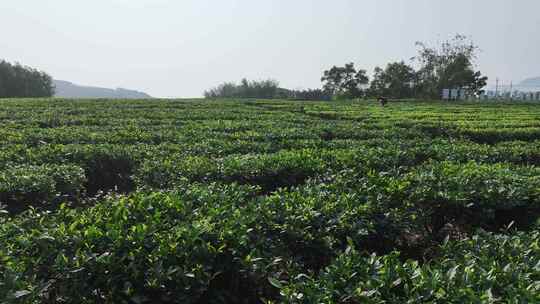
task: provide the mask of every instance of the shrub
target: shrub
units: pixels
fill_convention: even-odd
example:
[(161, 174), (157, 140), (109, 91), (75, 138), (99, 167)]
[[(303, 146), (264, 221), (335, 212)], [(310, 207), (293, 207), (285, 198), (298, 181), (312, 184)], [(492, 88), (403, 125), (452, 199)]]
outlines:
[(442, 248), (442, 255), (429, 263), (422, 265), (415, 261), (410, 260), (403, 262), (397, 253), (383, 256), (362, 254), (350, 248), (318, 275), (294, 274), (291, 279), (278, 284), (284, 297), (284, 303), (490, 303), (501, 301), (512, 303), (535, 303), (540, 301), (540, 290), (538, 266), (540, 262), (540, 252), (538, 245), (540, 235), (538, 231), (531, 233), (518, 233), (507, 235), (480, 233), (469, 239), (445, 244)]
[(48, 165), (38, 166), (25, 165), (11, 167), (4, 170), (0, 173), (0, 201), (7, 204), (8, 210), (19, 211), (24, 210), (29, 205), (40, 207), (50, 205), (62, 200), (76, 200), (80, 197), (84, 190), (84, 184), (86, 180), (83, 169), (79, 167), (71, 165)]

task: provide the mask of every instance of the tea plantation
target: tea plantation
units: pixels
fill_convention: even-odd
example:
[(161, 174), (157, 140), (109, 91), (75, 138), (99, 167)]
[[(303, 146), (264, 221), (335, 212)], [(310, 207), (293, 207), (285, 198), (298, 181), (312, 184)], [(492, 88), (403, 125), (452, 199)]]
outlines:
[(540, 104), (395, 102), (384, 108), (373, 102), (302, 102), (255, 100), (238, 101), (166, 100), (147, 101), (2, 99), (0, 105), (0, 303), (540, 303)]

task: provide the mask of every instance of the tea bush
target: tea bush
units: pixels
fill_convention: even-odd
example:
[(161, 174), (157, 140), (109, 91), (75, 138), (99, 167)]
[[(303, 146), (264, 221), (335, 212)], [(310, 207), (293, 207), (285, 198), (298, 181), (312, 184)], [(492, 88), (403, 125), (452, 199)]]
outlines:
[(40, 166), (26, 165), (5, 168), (0, 174), (0, 202), (7, 205), (8, 210), (23, 210), (32, 205), (37, 206), (44, 204), (49, 205), (57, 203), (62, 200), (79, 199), (84, 191), (84, 184), (86, 180), (83, 169), (79, 167), (71, 165), (44, 165)]
[(120, 100), (0, 99), (0, 303), (450, 303), (540, 303), (539, 219), (540, 215), (540, 108), (537, 104), (408, 102), (392, 103), (383, 109), (372, 101), (309, 102), (269, 100), (156, 100), (148, 101)]
[(531, 233), (513, 233), (506, 235), (481, 232), (469, 238), (455, 242), (448, 242), (442, 245), (440, 256), (424, 265), (412, 260), (402, 261), (397, 253), (383, 256), (364, 254), (350, 247), (329, 266), (317, 275), (296, 274), (293, 278), (276, 284), (280, 287), (285, 303), (494, 303), (498, 302), (513, 303), (537, 303), (540, 299), (540, 233), (536, 231)]

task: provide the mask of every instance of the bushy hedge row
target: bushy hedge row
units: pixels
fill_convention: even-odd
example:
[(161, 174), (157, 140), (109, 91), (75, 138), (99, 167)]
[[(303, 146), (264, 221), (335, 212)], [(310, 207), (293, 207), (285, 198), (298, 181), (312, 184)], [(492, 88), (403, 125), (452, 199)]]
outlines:
[[(333, 192), (325, 186), (311, 186), (293, 191), (282, 191), (265, 198), (255, 196), (256, 189), (243, 186), (224, 186), (214, 184), (186, 186), (174, 193), (141, 193), (123, 197), (113, 197), (89, 208), (80, 210), (63, 208), (55, 214), (39, 214), (33, 213), (0, 223), (0, 297), (14, 302), (37, 303), (73, 302), (156, 303), (249, 303), (267, 301), (314, 303), (342, 303), (396, 301), (468, 301), (490, 296), (503, 299), (535, 300), (538, 295), (539, 236), (537, 230), (508, 236), (482, 233), (469, 239), (448, 241), (429, 263), (407, 261), (381, 247), (391, 244), (402, 233), (407, 220), (394, 206), (368, 200), (361, 193)], [(379, 251), (381, 256), (365, 254)]]
[[(476, 143), (493, 144), (510, 141), (534, 142), (540, 140), (540, 129), (536, 127), (515, 129), (460, 127), (456, 125), (435, 123), (394, 121), (390, 122), (379, 122), (382, 118), (374, 121), (368, 120), (359, 122), (345, 118), (333, 113), (317, 112), (303, 115), (305, 117), (291, 123), (286, 121), (281, 125), (274, 123), (257, 123), (247, 129), (243, 124), (222, 125), (214, 127), (205, 121), (183, 122), (170, 121), (155, 125), (134, 124), (129, 121), (108, 125), (66, 125), (50, 128), (13, 124), (10, 128), (0, 129), (0, 142), (36, 146), (44, 143), (53, 144), (115, 144), (122, 145), (176, 143), (181, 144), (196, 144), (203, 140), (221, 139), (225, 145), (224, 139), (245, 141), (268, 142), (287, 140), (365, 140), (381, 138), (400, 140), (425, 139), (438, 139), (469, 140)], [(276, 114), (262, 119), (285, 119)], [(245, 119), (242, 115), (235, 119)]]
[[(211, 155), (195, 155), (179, 145), (139, 146), (107, 145), (45, 145), (40, 147), (14, 146), (10, 149), (3, 151), (4, 167), (32, 164), (39, 167), (45, 164), (74, 165), (83, 168), (86, 179), (84, 186), (85, 193), (92, 195), (100, 191), (113, 190), (123, 192), (131, 191), (137, 188), (170, 189), (180, 184), (205, 181), (235, 182), (260, 186), (266, 192), (275, 190), (280, 187), (289, 187), (304, 183), (307, 179), (319, 177), (348, 169), (364, 174), (370, 171), (404, 173), (426, 162), (452, 160), (456, 163), (466, 163), (471, 159), (477, 159), (479, 164), (497, 163), (502, 160), (508, 160), (518, 164), (536, 164), (539, 151), (532, 146), (521, 146), (517, 143), (493, 146), (475, 145), (464, 143), (452, 144), (444, 141), (426, 142), (403, 142), (398, 148), (392, 146), (392, 142), (377, 141), (373, 142), (361, 142), (358, 147), (351, 142), (322, 149), (316, 148), (293, 150), (282, 150), (276, 153), (264, 154), (235, 154), (218, 157)], [(489, 178), (489, 174), (483, 174), (479, 180)], [(435, 181), (426, 182), (426, 187), (431, 187)], [(443, 181), (447, 176), (438, 174)], [(476, 165), (472, 164), (471, 170), (475, 170)], [(525, 180), (521, 180), (524, 185), (529, 183)], [(347, 143), (350, 147), (344, 148)]]
[(371, 103), (342, 103), (262, 101), (130, 101), (0, 100), (0, 199), (11, 213), (0, 210), (0, 302), (15, 303), (410, 303), (481, 303), (485, 302), (534, 303), (538, 301), (538, 230), (540, 211), (540, 138), (537, 133), (539, 111), (531, 105), (398, 103), (382, 108)]
[(158, 159), (145, 162), (136, 176), (137, 182), (140, 187), (147, 186), (160, 189), (169, 189), (183, 182), (212, 181), (234, 182), (257, 185), (266, 190), (274, 190), (280, 187), (292, 186), (301, 183), (314, 174), (322, 172), (325, 167), (322, 159), (309, 150), (302, 150), (298, 151), (285, 151), (272, 154), (250, 155), (234, 155), (218, 160), (206, 157), (188, 156), (177, 155), (165, 160)]
[(363, 199), (391, 209), (399, 210), (408, 218), (405, 222), (409, 225), (409, 229), (416, 235), (429, 233), (430, 237), (437, 237), (437, 233), (450, 224), (456, 229), (464, 229), (470, 231), (476, 227), (498, 230), (512, 222), (523, 229), (530, 227), (540, 215), (540, 175), (537, 167), (522, 167), (505, 164), (481, 164), (473, 162), (464, 163), (442, 162), (435, 162), (422, 165), (402, 173), (371, 171), (367, 173), (359, 173), (355, 170), (346, 170), (323, 180), (315, 179), (311, 183), (323, 183), (326, 190), (320, 191), (339, 193), (343, 192), (356, 195)]
[(5, 168), (0, 173), (0, 202), (7, 205), (8, 210), (20, 211), (26, 209), (29, 205), (38, 206), (50, 206), (62, 200), (78, 199), (83, 194), (86, 177), (82, 168), (71, 165), (44, 165), (38, 166), (24, 165)]
[(182, 194), (174, 195), (155, 193), (147, 195), (139, 194), (117, 199), (113, 199), (84, 210), (61, 209), (56, 215), (31, 215), (1, 225), (0, 268), (0, 298), (18, 301), (41, 303), (54, 303), (61, 301), (84, 303), (106, 302), (113, 303), (193, 303), (231, 301), (239, 303), (251, 303), (263, 295), (274, 296), (277, 292), (266, 282), (268, 272), (282, 264), (272, 260), (273, 252), (263, 252), (264, 239), (252, 230), (257, 222), (256, 204), (248, 204), (246, 197), (250, 195), (250, 190), (234, 187), (192, 188)]
[(423, 264), (410, 260), (404, 262), (397, 254), (381, 256), (365, 254), (350, 248), (318, 275), (308, 275), (301, 273), (292, 274), (290, 279), (281, 281), (275, 278), (274, 285), (280, 288), (284, 303), (498, 303), (536, 303), (540, 301), (540, 231), (528, 233), (513, 233), (509, 235), (493, 234), (481, 232), (470, 238), (456, 242), (447, 242), (442, 246), (440, 256), (429, 263)]

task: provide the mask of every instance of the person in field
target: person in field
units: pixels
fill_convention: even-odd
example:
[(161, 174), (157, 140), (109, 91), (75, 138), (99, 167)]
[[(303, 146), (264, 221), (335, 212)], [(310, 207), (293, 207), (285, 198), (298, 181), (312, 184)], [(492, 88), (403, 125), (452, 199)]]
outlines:
[(382, 107), (385, 107), (388, 101), (387, 98), (380, 96), (381, 97), (377, 97), (379, 98), (377, 99), (379, 103), (380, 103)]

